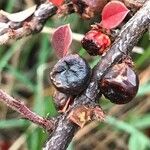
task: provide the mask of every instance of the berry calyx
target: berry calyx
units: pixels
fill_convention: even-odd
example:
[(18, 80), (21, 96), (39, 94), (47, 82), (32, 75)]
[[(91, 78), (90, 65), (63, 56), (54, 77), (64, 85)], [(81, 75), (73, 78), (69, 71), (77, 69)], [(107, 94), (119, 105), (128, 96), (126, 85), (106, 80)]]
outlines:
[(111, 43), (111, 41), (109, 37), (105, 34), (100, 31), (96, 30), (92, 30), (88, 32), (87, 32), (85, 36), (82, 40), (81, 42), (83, 47), (89, 54), (94, 56), (95, 55), (101, 55), (105, 52), (106, 52), (107, 47), (109, 47)]

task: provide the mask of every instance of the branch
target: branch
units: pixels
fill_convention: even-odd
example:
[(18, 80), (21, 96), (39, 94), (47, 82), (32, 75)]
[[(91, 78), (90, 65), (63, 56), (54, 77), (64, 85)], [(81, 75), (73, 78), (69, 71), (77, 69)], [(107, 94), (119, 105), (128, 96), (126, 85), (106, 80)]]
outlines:
[(19, 101), (10, 96), (2, 90), (0, 88), (0, 101), (6, 104), (7, 106), (16, 111), (24, 118), (25, 118), (38, 125), (44, 128), (49, 131), (54, 128), (52, 127), (54, 126), (52, 122), (52, 121), (46, 119), (40, 116), (39, 116), (30, 110), (23, 104), (22, 105), (21, 101)]
[[(93, 70), (93, 75), (90, 83), (88, 87), (83, 93), (83, 94), (79, 96), (75, 99), (73, 104), (70, 109), (72, 111), (77, 107), (81, 106), (82, 105), (87, 105), (87, 106), (96, 104), (96, 102), (100, 97), (100, 90), (98, 87), (98, 83), (107, 72), (109, 68), (110, 68), (126, 55), (128, 55), (132, 50), (132, 49), (138, 41), (139, 39), (148, 28), (150, 24), (150, 0), (147, 0), (147, 1), (141, 9), (128, 21), (122, 29), (119, 35), (105, 56), (103, 56), (101, 60)], [(57, 127), (54, 130), (50, 138), (47, 142), (45, 147), (44, 150), (65, 150), (72, 139), (77, 128), (73, 123), (68, 121), (67, 117), (68, 113), (64, 114), (66, 115), (60, 117)]]
[[(47, 19), (55, 14), (56, 14), (57, 8), (51, 3), (47, 1), (46, 2), (39, 5), (33, 14), (24, 20), (23, 21), (15, 22), (11, 20), (6, 16), (0, 13), (0, 24), (4, 25), (3, 26), (2, 28), (0, 25), (0, 45), (6, 44), (7, 43), (12, 39), (16, 40), (32, 34), (37, 33), (41, 31)], [(17, 18), (17, 13), (16, 16)], [(20, 11), (19, 13), (21, 13)], [(1, 17), (2, 15), (2, 19)]]
[[(37, 33), (41, 31), (44, 25), (48, 18), (56, 14), (57, 10), (57, 7), (53, 5), (50, 1), (46, 0), (41, 0), (41, 3), (31, 15), (23, 20), (21, 19), (20, 20), (22, 21), (14, 21), (16, 17), (17, 19), (18, 17), (16, 12), (16, 16), (14, 16), (12, 20), (8, 18), (7, 15), (12, 15), (13, 14), (7, 14), (9, 13), (2, 11), (0, 13), (0, 45), (2, 45), (8, 43), (11, 39), (16, 40), (17, 40), (26, 36), (28, 36), (32, 34)], [(134, 7), (134, 9), (137, 5), (137, 8), (141, 7), (141, 5), (147, 0), (135, 0), (134, 2), (130, 2), (129, 0), (124, 0), (125, 3), (130, 6), (133, 3), (134, 3), (132, 7)], [(71, 9), (69, 6), (69, 4), (70, 0), (67, 1), (68, 5), (68, 9)], [(22, 14), (24, 11), (18, 13)], [(72, 11), (70, 10), (71, 11), (67, 13), (72, 13)], [(24, 17), (25, 16), (20, 17), (20, 18)], [(66, 7), (67, 9), (67, 4)], [(123, 0), (119, 0), (121, 1)], [(3, 12), (5, 13), (2, 13)]]

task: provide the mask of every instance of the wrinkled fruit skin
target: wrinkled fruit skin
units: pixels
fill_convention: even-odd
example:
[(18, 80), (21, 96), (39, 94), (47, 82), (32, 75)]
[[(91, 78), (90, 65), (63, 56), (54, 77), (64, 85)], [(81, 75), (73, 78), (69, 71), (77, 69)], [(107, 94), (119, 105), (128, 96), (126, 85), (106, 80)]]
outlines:
[(100, 85), (102, 92), (103, 95), (107, 98), (113, 103), (118, 104), (124, 104), (129, 102), (135, 97), (138, 90), (139, 84), (139, 80), (137, 74), (133, 71), (131, 67), (130, 67), (125, 63), (120, 63), (122, 64), (118, 64), (112, 67), (103, 78)]
[(60, 60), (59, 60), (52, 70), (50, 74), (50, 78), (53, 84), (59, 92), (65, 93), (71, 95), (77, 95), (83, 91), (88, 85), (90, 80), (91, 70), (89, 66), (84, 59), (82, 59), (79, 55), (75, 54), (70, 54), (72, 55), (66, 55), (68, 56), (64, 57)]
[(83, 47), (89, 54), (94, 56), (97, 55), (101, 55), (105, 52), (107, 47), (110, 46), (111, 42), (110, 38), (106, 35), (99, 31), (95, 30), (90, 30), (92, 31), (87, 32), (85, 36), (82, 40), (81, 42)]

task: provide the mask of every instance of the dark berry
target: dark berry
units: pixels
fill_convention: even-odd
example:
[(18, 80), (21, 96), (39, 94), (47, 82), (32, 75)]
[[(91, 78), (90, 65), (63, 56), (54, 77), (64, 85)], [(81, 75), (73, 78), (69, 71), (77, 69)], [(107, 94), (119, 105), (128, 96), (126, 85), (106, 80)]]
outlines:
[(83, 91), (87, 86), (89, 84), (91, 71), (89, 66), (84, 59), (82, 59), (79, 55), (75, 54), (76, 55), (70, 54), (72, 55), (66, 55), (68, 56), (64, 57), (60, 60), (59, 60), (52, 70), (50, 74), (50, 78), (55, 87), (59, 90), (58, 91), (71, 95), (77, 95)]
[(55, 91), (53, 98), (56, 106), (59, 111), (61, 111), (65, 109), (65, 111), (72, 102), (73, 102), (74, 98), (73, 96), (68, 95), (64, 93), (58, 92), (60, 91)]
[(96, 30), (92, 30), (88, 32), (87, 32), (85, 36), (82, 40), (81, 42), (84, 49), (91, 55), (101, 55), (105, 52), (107, 47), (110, 46), (111, 42), (109, 37), (105, 34), (104, 34), (101, 32)]
[(62, 109), (64, 106), (66, 102), (69, 98), (69, 95), (62, 93), (58, 91), (55, 91), (54, 96), (53, 94), (53, 98), (57, 108), (60, 109)]
[(102, 93), (107, 98), (113, 103), (118, 104), (124, 104), (130, 102), (135, 96), (138, 90), (139, 84), (139, 79), (137, 75), (134, 71), (127, 63), (123, 62), (124, 63), (114, 65), (107, 73), (103, 78), (100, 85)]
[(96, 12), (100, 13), (105, 5), (107, 4), (108, 0), (82, 0), (85, 1), (86, 4), (95, 12)]

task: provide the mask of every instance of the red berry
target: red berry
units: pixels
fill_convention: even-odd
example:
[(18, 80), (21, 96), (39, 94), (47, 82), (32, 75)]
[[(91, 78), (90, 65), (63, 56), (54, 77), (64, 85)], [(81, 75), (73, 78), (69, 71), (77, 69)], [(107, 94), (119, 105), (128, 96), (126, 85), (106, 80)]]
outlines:
[(110, 38), (105, 34), (99, 31), (95, 30), (92, 30), (88, 32), (82, 40), (81, 42), (84, 49), (88, 51), (87, 52), (91, 55), (101, 55), (105, 52), (107, 47), (110, 46), (111, 42)]
[(100, 85), (102, 93), (107, 98), (113, 103), (118, 104), (124, 104), (130, 102), (135, 96), (138, 90), (139, 84), (139, 80), (137, 75), (128, 64), (123, 62), (124, 63), (118, 64), (117, 64), (111, 68), (103, 78)]

